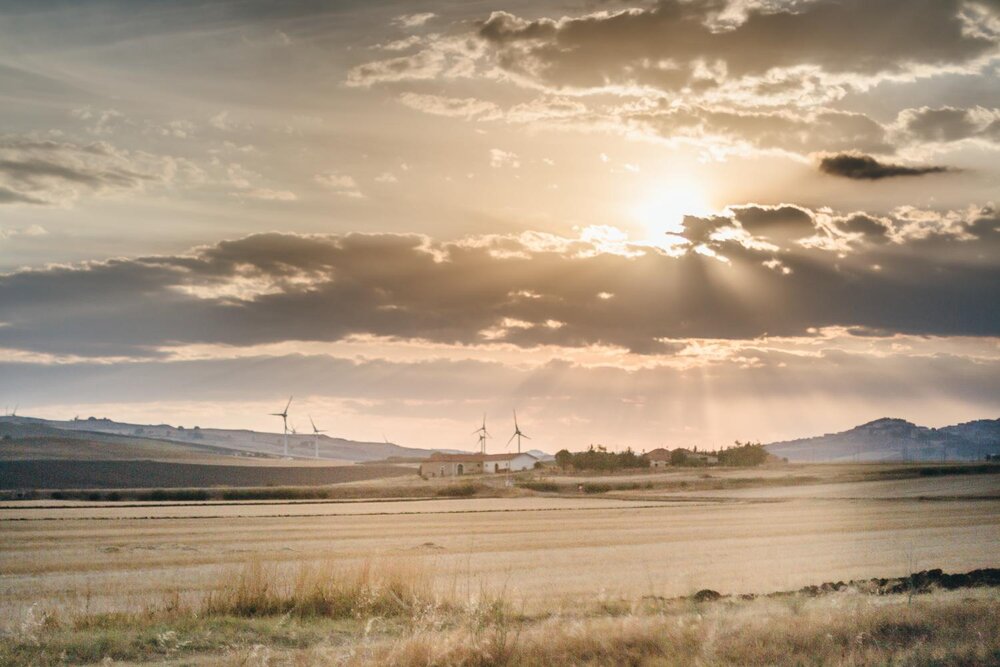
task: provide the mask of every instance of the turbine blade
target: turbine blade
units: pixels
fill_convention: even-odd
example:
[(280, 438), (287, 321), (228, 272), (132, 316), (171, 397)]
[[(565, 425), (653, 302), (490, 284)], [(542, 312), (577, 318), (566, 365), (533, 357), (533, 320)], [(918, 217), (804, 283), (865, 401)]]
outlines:
[(293, 396), (290, 396), (289, 400), (285, 407), (284, 412), (287, 413), (293, 398)]
[(510, 437), (506, 444), (509, 445), (518, 434), (516, 433)]

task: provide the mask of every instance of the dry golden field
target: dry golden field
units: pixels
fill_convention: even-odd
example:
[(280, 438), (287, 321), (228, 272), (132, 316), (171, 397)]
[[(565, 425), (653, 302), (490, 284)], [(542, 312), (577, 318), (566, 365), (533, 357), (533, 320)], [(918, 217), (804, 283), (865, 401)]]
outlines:
[[(274, 580), (293, 579), (306, 567), (353, 572), (371, 562), (382, 568), (418, 571), (433, 600), (503, 599), (505, 606), (536, 619), (587, 608), (630, 609), (635, 601), (686, 596), (706, 587), (725, 594), (766, 593), (830, 581), (896, 576), (933, 567), (952, 573), (997, 566), (1000, 549), (1000, 475), (981, 474), (863, 482), (813, 478), (812, 483), (696, 491), (639, 490), (593, 495), (517, 495), (513, 497), (331, 502), (155, 503), (9, 502), (0, 507), (0, 617), (9, 638), (40, 618), (78, 618), (113, 612), (146, 613), (164, 605), (195, 609), (247, 562), (260, 563)], [(322, 647), (336, 652), (362, 635), (356, 627), (339, 630), (337, 642), (326, 635), (286, 655), (322, 664)], [(753, 623), (754, 601), (710, 612), (719, 635), (729, 614), (737, 628)], [(662, 615), (632, 619), (630, 632), (651, 632), (665, 623)], [(807, 615), (815, 625), (836, 611), (820, 601), (807, 603)], [(996, 610), (997, 598), (981, 591), (975, 604)], [(242, 655), (232, 648), (206, 650), (212, 659)], [(611, 624), (608, 631), (623, 633), (618, 617), (586, 622)], [(768, 602), (769, 614), (797, 613), (794, 609)], [(526, 641), (541, 631), (537, 623), (523, 630)], [(271, 657), (283, 654), (280, 646), (265, 645)], [(408, 664), (495, 664), (451, 662), (417, 662)], [(245, 637), (232, 645), (251, 651)], [(670, 612), (684, 619), (690, 608)], [(960, 609), (954, 594), (947, 603)]]

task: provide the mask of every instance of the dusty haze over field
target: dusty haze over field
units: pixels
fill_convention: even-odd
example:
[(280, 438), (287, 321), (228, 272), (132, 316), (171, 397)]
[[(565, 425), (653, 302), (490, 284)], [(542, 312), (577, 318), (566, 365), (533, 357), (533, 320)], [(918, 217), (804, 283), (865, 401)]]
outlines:
[(1000, 413), (1000, 76), (1000, 10), (996, 2), (947, 0), (434, 1), (6, 1), (0, 12), (0, 403), (40, 417), (109, 416), (119, 420), (280, 430), (273, 413), (294, 393), (292, 422), (305, 431), (310, 413), (332, 435), (421, 446), (475, 447), (475, 421), (488, 412), (501, 450), (512, 407), (538, 447), (719, 445), (740, 439), (779, 440), (844, 429), (886, 415), (934, 427)]

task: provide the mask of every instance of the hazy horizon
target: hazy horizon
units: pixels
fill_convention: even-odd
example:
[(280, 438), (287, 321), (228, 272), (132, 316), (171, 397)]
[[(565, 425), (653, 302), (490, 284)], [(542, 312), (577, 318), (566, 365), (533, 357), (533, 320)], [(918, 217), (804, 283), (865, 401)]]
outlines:
[(1000, 415), (1000, 7), (984, 0), (737, 0), (428, 2), (13, 0), (0, 8), (0, 405), (49, 419), (96, 416), (131, 422), (279, 431), (274, 413), (294, 394), (293, 421), (304, 432), (310, 415), (330, 436), (424, 447), (475, 449), (474, 427), (487, 412), (494, 451), (503, 451), (515, 408), (531, 449), (709, 446), (750, 439), (770, 442), (839, 431), (885, 416), (934, 427)]

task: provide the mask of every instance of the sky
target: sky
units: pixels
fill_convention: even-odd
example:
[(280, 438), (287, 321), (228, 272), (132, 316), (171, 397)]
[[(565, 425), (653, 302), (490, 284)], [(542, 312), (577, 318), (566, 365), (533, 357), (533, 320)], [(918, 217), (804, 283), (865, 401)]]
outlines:
[(0, 405), (42, 417), (103, 416), (137, 422), (279, 430), (276, 413), (293, 394), (291, 422), (304, 429), (310, 417), (331, 435), (420, 446), (476, 449), (475, 427), (487, 414), (491, 451), (508, 451), (513, 409), (537, 449), (715, 447), (741, 440), (774, 441), (833, 432), (888, 415), (932, 426), (1000, 416), (1000, 7), (996, 0), (798, 0), (524, 1), (6, 0), (0, 7)]

